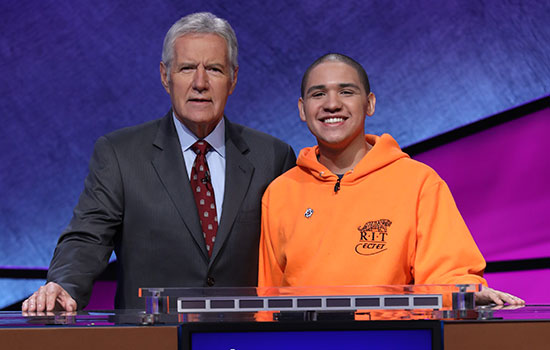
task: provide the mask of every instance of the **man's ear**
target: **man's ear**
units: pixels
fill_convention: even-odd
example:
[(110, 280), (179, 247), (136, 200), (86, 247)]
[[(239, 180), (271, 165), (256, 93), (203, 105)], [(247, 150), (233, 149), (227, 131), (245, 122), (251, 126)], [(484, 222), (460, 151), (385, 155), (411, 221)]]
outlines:
[(374, 114), (375, 110), (376, 98), (374, 94), (374, 93), (371, 92), (367, 97), (367, 109), (366, 113), (368, 116), (372, 116)]
[(233, 79), (231, 83), (231, 86), (229, 91), (229, 95), (231, 95), (234, 90), (236, 86), (238, 73), (239, 67), (240, 66), (236, 66), (234, 69), (233, 75)]
[(168, 81), (167, 70), (165, 64), (161, 60), (160, 65), (160, 74), (161, 82), (166, 91), (170, 94), (169, 84)]
[(304, 109), (304, 102), (302, 97), (300, 97), (298, 101), (298, 106), (300, 119), (304, 122), (306, 121), (306, 117)]

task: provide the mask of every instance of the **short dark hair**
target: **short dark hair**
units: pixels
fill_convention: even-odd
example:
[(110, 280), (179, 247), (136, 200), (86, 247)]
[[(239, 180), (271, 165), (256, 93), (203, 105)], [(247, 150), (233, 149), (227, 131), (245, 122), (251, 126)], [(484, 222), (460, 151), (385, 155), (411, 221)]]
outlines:
[(307, 81), (309, 77), (311, 70), (320, 64), (329, 61), (333, 61), (345, 63), (355, 69), (364, 88), (367, 94), (371, 93), (370, 92), (370, 86), (368, 76), (365, 70), (362, 65), (350, 57), (343, 54), (337, 53), (329, 53), (320, 57), (313, 62), (306, 70), (302, 78), (301, 87), (301, 97), (304, 97)]

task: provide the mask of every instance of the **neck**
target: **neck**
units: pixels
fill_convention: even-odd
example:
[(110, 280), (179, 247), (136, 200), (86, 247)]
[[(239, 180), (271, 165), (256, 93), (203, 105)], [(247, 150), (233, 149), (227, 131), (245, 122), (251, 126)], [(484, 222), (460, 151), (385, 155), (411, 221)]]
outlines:
[(330, 147), (330, 145), (324, 145), (319, 142), (319, 162), (329, 169), (333, 174), (344, 174), (355, 167), (368, 152), (372, 147), (364, 138), (359, 138), (355, 141), (341, 148)]
[(188, 120), (184, 118), (180, 118), (177, 114), (176, 117), (189, 131), (191, 131), (197, 138), (202, 139), (209, 135), (216, 127), (220, 121), (223, 117), (223, 116), (214, 120), (209, 121), (205, 122), (196, 122)]

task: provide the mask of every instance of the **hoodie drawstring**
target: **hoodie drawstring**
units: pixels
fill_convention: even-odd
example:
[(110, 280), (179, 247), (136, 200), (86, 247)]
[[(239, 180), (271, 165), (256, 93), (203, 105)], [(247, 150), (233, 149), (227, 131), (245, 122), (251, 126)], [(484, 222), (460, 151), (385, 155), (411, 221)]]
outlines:
[(339, 177), (336, 183), (335, 184), (334, 189), (334, 193), (337, 193), (340, 189), (340, 184), (342, 177)]

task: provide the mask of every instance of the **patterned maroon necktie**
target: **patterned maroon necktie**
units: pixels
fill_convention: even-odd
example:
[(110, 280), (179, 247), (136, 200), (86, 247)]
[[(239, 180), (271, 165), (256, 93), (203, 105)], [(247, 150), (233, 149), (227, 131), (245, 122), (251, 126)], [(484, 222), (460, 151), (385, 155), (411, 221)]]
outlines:
[(206, 245), (209, 256), (211, 256), (215, 241), (215, 237), (218, 227), (217, 215), (213, 188), (211, 182), (209, 169), (206, 160), (206, 153), (212, 148), (205, 140), (199, 140), (190, 147), (197, 154), (192, 169), (190, 182), (193, 192)]

